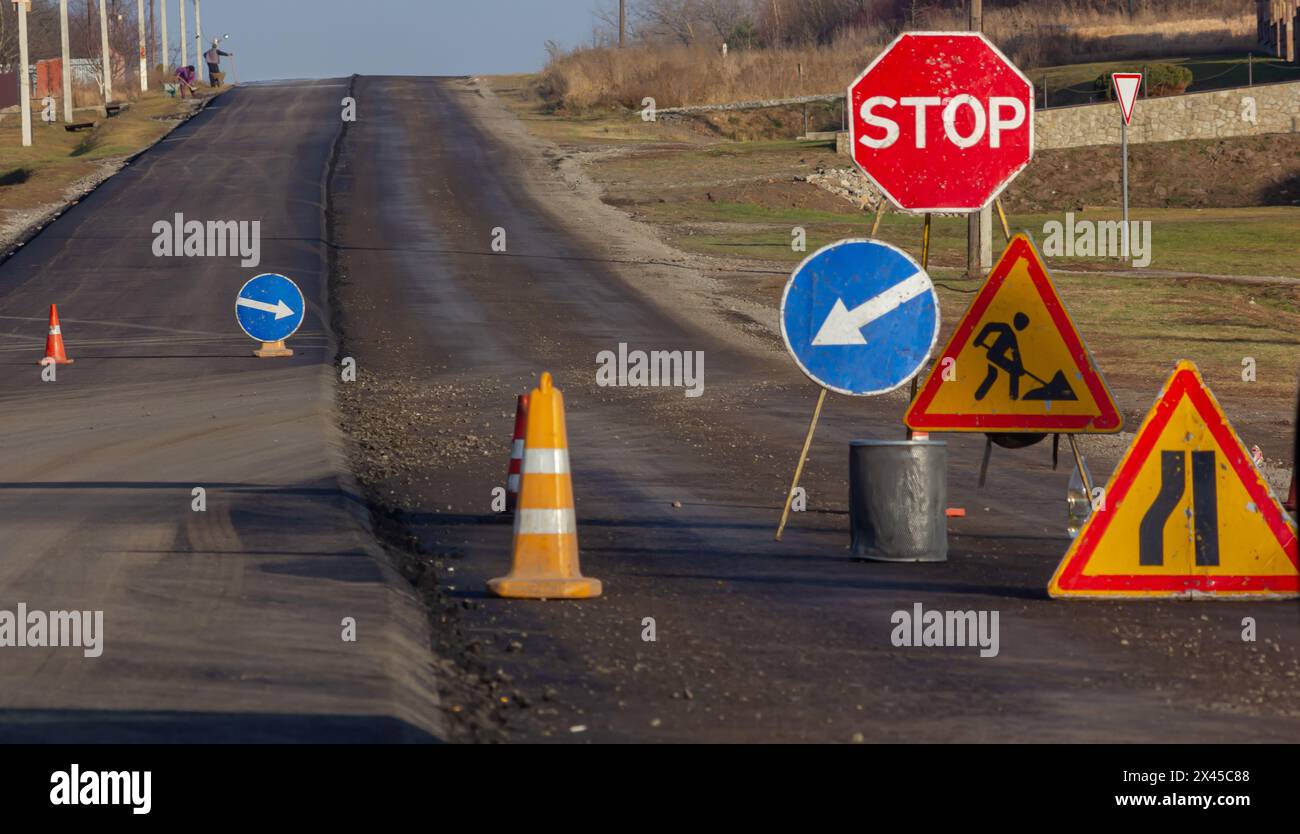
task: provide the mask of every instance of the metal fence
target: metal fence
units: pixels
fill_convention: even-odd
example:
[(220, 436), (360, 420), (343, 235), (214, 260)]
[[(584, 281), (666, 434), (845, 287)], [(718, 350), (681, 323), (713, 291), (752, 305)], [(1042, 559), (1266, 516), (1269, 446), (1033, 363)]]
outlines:
[[(1176, 65), (1188, 67), (1194, 76), (1186, 94), (1300, 80), (1300, 65), (1290, 63), (1282, 59), (1262, 58), (1249, 54), (1233, 62), (1218, 58), (1187, 61)], [(1036, 84), (1036, 108), (1041, 109), (1082, 105), (1112, 100), (1113, 92), (1110, 85), (1099, 89), (1094, 81), (1063, 87), (1052, 87), (1050, 72), (1045, 72)], [(1204, 76), (1197, 69), (1225, 63), (1227, 67)], [(1141, 96), (1147, 97), (1146, 78), (1150, 64), (1132, 68), (1143, 72), (1144, 80)]]
[(0, 109), (18, 105), (20, 101), (20, 90), (17, 73), (16, 72), (0, 73)]

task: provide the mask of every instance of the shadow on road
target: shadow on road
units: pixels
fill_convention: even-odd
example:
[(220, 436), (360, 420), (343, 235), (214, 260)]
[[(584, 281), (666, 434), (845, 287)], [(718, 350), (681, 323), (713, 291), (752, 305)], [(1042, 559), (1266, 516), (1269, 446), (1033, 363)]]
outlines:
[(54, 710), (0, 710), (0, 743), (65, 743), (88, 744), (156, 743), (175, 744), (252, 743), (374, 743), (378, 742), (441, 743), (438, 738), (402, 720), (385, 716), (316, 715), (249, 713), (215, 713), (172, 711)]

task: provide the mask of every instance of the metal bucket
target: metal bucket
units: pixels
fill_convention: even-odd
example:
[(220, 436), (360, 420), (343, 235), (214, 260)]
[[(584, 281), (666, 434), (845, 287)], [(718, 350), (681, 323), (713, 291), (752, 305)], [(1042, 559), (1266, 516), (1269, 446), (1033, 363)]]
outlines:
[(948, 550), (946, 516), (946, 442), (933, 440), (861, 441), (850, 441), (850, 519), (852, 535), (852, 556), (859, 559), (906, 562), (945, 562)]

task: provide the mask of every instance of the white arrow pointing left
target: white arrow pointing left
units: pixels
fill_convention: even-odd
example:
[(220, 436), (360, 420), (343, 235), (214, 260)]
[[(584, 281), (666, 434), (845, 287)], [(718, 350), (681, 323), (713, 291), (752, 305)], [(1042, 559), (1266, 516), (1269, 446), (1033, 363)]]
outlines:
[(861, 332), (862, 328), (896, 309), (911, 300), (930, 291), (932, 286), (928, 277), (922, 272), (917, 272), (852, 310), (848, 309), (842, 299), (837, 299), (828, 316), (812, 341), (813, 346), (867, 345), (867, 341)]
[(280, 300), (274, 305), (249, 299), (240, 296), (237, 300), (237, 306), (241, 306), (275, 314), (275, 320), (279, 320), (294, 315), (294, 310), (287, 305), (283, 300)]

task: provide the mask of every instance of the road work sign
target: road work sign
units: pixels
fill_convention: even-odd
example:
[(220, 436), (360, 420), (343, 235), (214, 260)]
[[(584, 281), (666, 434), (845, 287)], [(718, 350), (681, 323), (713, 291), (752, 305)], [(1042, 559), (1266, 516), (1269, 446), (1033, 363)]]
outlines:
[(781, 307), (781, 329), (786, 345), (798, 365), (811, 379), (830, 390), (854, 396), (880, 395), (905, 384), (924, 366), (936, 342), (939, 328), (939, 305), (931, 280), (921, 266), (902, 250), (879, 241), (856, 239), (837, 242), (812, 253), (795, 271), (786, 286)]
[(287, 277), (277, 274), (262, 274), (248, 281), (238, 293), (236, 304), (236, 315), (239, 325), (250, 338), (268, 344), (282, 342), (294, 334), (302, 324), (305, 313), (305, 301), (303, 295), (295, 283)]
[(1180, 597), (1280, 598), (1297, 596), (1300, 589), (1296, 528), (1277, 501), (1194, 364), (1186, 360), (1178, 364), (1108, 484), (1097, 506), (1071, 545), (1048, 587), (1052, 597)]
[(892, 202), (904, 210), (916, 212), (973, 211), (986, 207), (1031, 160), (1034, 145), (1033, 84), (982, 34), (974, 32), (905, 33), (892, 42), (848, 88), (850, 145), (855, 162)]
[(1122, 420), (1110, 392), (1047, 273), (1046, 266), (1028, 238), (1020, 234), (1012, 240), (966, 312), (905, 416), (905, 423), (912, 430), (1056, 433), (1113, 433), (1122, 429)]

